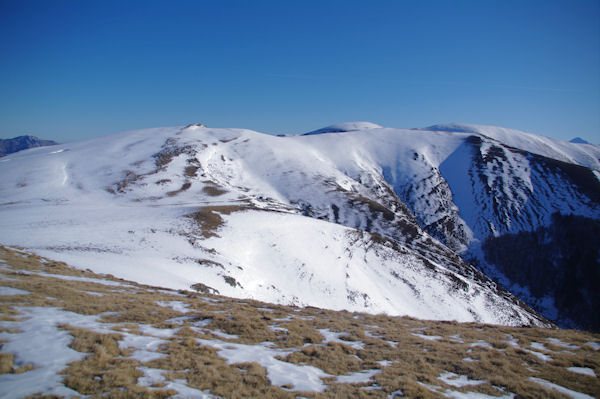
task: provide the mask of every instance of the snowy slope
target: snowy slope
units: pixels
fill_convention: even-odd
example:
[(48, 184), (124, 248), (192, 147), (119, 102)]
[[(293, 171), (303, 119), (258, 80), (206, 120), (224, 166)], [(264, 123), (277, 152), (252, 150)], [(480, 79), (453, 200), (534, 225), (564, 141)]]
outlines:
[[(221, 294), (276, 302), (441, 319), (474, 320), (504, 324), (542, 323), (539, 318), (420, 227), (418, 218), (443, 225), (431, 204), (443, 210), (442, 218), (451, 218), (466, 236), (456, 242), (468, 243), (472, 233), (452, 202), (451, 190), (439, 173), (439, 165), (468, 139), (469, 135), (365, 127), (348, 132), (291, 137), (276, 137), (242, 129), (212, 129), (196, 126), (136, 131), (52, 148), (27, 151), (0, 159), (0, 243), (25, 247), (81, 267), (148, 284), (177, 288), (195, 287), (201, 290), (218, 290)], [(444, 192), (421, 207), (417, 219), (396, 192), (420, 178), (424, 185), (415, 187), (414, 204), (433, 186)]]
[[(454, 125), (433, 130), (377, 129), (333, 135), (323, 135), (298, 138), (322, 150), (348, 175), (360, 181), (364, 175), (381, 176), (401, 201), (406, 204), (421, 226), (429, 233), (466, 257), (480, 265), (480, 269), (491, 275), (545, 315), (569, 327), (600, 328), (600, 320), (593, 309), (600, 305), (595, 291), (585, 287), (600, 283), (597, 276), (598, 260), (591, 255), (583, 260), (582, 255), (599, 250), (597, 242), (577, 251), (573, 244), (564, 241), (552, 242), (542, 239), (535, 245), (525, 248), (514, 235), (548, 230), (555, 231), (560, 228), (554, 225), (557, 214), (581, 217), (600, 222), (600, 174), (597, 169), (586, 167), (598, 159), (599, 147), (587, 144), (567, 143), (517, 131), (485, 126)], [(506, 259), (502, 268), (492, 263), (480, 246), (494, 238), (507, 237), (513, 235), (504, 251), (513, 252), (514, 260)], [(506, 276), (519, 274), (510, 270), (511, 265), (524, 256), (534, 262), (527, 265), (518, 281)], [(547, 245), (555, 249), (556, 258), (546, 256), (544, 262), (528, 254), (544, 250)], [(534, 276), (554, 275), (555, 279), (544, 287), (545, 280)], [(396, 230), (387, 228), (383, 234), (393, 238)], [(559, 264), (569, 268), (558, 272)], [(567, 251), (571, 258), (561, 258)]]
[[(472, 244), (488, 236), (531, 229), (547, 223), (554, 212), (577, 214), (593, 218), (600, 218), (600, 186), (597, 173), (576, 163), (566, 163), (556, 159), (577, 153), (579, 144), (560, 143), (569, 150), (554, 158), (541, 156), (512, 147), (484, 135), (465, 132), (449, 132), (390, 129), (374, 129), (365, 131), (291, 138), (317, 149), (334, 162), (337, 168), (355, 180), (364, 181), (374, 176), (383, 180), (410, 209), (421, 225), (452, 248), (463, 252)], [(529, 136), (525, 134), (523, 142), (525, 147)], [(516, 143), (520, 137), (514, 137), (511, 142)], [(593, 146), (593, 151), (600, 151)]]

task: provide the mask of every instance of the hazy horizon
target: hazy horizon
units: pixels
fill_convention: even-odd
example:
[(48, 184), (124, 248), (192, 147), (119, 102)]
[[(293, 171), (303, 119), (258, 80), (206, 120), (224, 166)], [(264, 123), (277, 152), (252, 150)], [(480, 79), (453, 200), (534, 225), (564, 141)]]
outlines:
[(347, 121), (370, 121), (387, 127), (414, 128), (453, 122), (501, 126), (565, 140), (577, 137), (600, 144), (600, 4), (596, 1), (426, 1), (418, 2), (396, 1), (256, 1), (71, 1), (54, 2), (26, 0), (1, 2), (0, 9), (0, 46), (4, 55), (0, 70), (0, 138), (32, 135), (65, 143), (128, 130), (202, 122), (211, 127), (245, 128), (272, 134), (296, 134)]

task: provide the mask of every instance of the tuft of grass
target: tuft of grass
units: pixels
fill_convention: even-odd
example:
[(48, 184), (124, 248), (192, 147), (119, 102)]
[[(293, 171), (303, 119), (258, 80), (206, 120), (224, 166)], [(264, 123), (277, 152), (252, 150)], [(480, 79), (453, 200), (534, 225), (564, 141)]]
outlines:
[(188, 165), (190, 166), (185, 167), (184, 172), (184, 176), (192, 178), (197, 177), (197, 173), (200, 168), (200, 166), (192, 165)]
[(13, 370), (14, 355), (10, 353), (0, 353), (0, 374), (4, 374), (11, 373)]
[(0, 374), (20, 374), (36, 369), (35, 365), (28, 364), (16, 367), (14, 364), (15, 356), (10, 353), (0, 353)]

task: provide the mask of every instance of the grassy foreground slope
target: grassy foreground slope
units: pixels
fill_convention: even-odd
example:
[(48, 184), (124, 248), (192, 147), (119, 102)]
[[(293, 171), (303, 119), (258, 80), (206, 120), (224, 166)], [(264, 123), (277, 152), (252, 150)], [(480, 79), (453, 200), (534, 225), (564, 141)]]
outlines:
[(600, 396), (600, 335), (574, 330), (505, 327), (470, 323), (436, 322), (408, 318), (332, 311), (314, 308), (298, 308), (223, 297), (201, 292), (205, 287), (197, 286), (198, 292), (172, 291), (142, 285), (72, 268), (67, 265), (21, 251), (0, 246), (0, 397), (57, 396), (123, 397), (242, 398), (258, 397), (299, 398), (473, 397), (586, 398)]

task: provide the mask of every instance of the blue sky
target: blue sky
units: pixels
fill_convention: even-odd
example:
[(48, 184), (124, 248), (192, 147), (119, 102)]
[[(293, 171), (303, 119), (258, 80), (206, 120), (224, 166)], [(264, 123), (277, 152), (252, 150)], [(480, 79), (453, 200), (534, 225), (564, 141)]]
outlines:
[(244, 127), (272, 134), (305, 132), (338, 122), (365, 120), (392, 127), (423, 127), (437, 123), (454, 122), (493, 124), (569, 140), (577, 135), (600, 144), (600, 1), (490, 1), (186, 1), (0, 0), (0, 139), (29, 134), (66, 142), (132, 129), (202, 122), (211, 127)]

